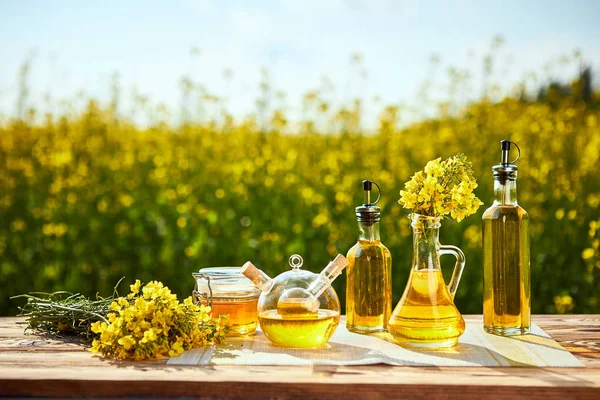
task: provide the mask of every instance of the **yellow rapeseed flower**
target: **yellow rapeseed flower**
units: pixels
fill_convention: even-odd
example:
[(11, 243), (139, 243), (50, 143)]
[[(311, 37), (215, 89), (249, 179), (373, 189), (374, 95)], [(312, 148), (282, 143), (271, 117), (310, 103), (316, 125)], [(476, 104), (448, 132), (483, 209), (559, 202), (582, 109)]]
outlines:
[(130, 286), (131, 293), (112, 302), (106, 322), (95, 322), (92, 326), (92, 330), (97, 336), (93, 342), (91, 351), (110, 358), (138, 360), (178, 355), (187, 349), (221, 342), (229, 327), (222, 325), (226, 318), (212, 318), (209, 307), (194, 304), (191, 297), (180, 303), (172, 292), (160, 282), (153, 281), (142, 287), (139, 280)]
[(404, 207), (415, 213), (430, 216), (436, 216), (440, 217), (448, 215), (459, 221), (476, 212), (482, 202), (474, 195), (473, 191), (477, 186), (470, 163), (463, 154), (458, 154), (443, 161), (439, 158), (429, 161), (423, 170), (414, 174), (410, 181), (406, 182), (405, 189), (400, 191), (400, 198), (398, 202)]
[(136, 280), (134, 284), (130, 285), (130, 290), (131, 292), (128, 296), (128, 297), (132, 297), (138, 294), (140, 289), (141, 283), (141, 281), (140, 280)]
[(132, 348), (136, 343), (135, 339), (130, 335), (129, 335), (122, 337), (117, 340), (118, 344), (123, 346), (125, 350), (128, 350)]
[(160, 330), (155, 331), (153, 328), (149, 328), (149, 329), (145, 331), (143, 335), (143, 340), (142, 338), (141, 343), (145, 343), (150, 342), (157, 340), (157, 332), (160, 333)]
[(594, 256), (595, 252), (593, 248), (587, 248), (583, 250), (581, 257), (585, 260), (592, 258)]

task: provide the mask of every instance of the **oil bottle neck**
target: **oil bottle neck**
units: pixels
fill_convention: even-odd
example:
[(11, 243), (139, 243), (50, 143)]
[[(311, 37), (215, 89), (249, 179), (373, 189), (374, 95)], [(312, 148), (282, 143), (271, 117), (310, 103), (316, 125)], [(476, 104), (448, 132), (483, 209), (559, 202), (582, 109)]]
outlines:
[(261, 275), (254, 280), (254, 284), (263, 292), (267, 292), (271, 289), (273, 282), (271, 278), (262, 271), (260, 271)]
[(273, 284), (273, 280), (265, 273), (261, 270), (255, 267), (252, 263), (248, 261), (244, 264), (240, 270), (240, 272), (253, 282), (253, 284), (257, 287), (263, 292), (268, 292), (271, 288)]
[(319, 275), (308, 288), (307, 291), (311, 293), (317, 299), (327, 288), (331, 286), (332, 282), (340, 275), (343, 270), (350, 263), (342, 254), (338, 254), (335, 259), (328, 264)]
[(380, 240), (380, 222), (369, 222), (371, 223), (363, 222), (358, 222), (359, 232), (359, 240), (364, 241), (376, 241)]
[(504, 180), (496, 179), (494, 181), (494, 202), (498, 205), (517, 205), (517, 194), (516, 179), (508, 179)]

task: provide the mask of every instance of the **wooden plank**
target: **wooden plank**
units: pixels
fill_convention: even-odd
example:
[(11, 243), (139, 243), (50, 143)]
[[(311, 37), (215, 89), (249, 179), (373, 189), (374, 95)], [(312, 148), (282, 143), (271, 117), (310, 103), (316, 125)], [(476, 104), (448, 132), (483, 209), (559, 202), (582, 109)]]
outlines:
[[(2, 371), (0, 381), (0, 391), (3, 395), (60, 397), (69, 396), (94, 396), (98, 397), (131, 396), (178, 397), (184, 396), (263, 397), (291, 398), (296, 397), (338, 398), (350, 395), (357, 398), (395, 398), (405, 396), (419, 398), (480, 398), (484, 395), (488, 398), (506, 398), (527, 391), (529, 398), (596, 398), (600, 393), (597, 373), (583, 369), (544, 369), (535, 371), (531, 368), (446, 368), (384, 367), (380, 366), (360, 367), (279, 368), (260, 367), (244, 369), (229, 367), (182, 367), (158, 366), (154, 368), (130, 365), (119, 369), (88, 367), (68, 368), (64, 367), (48, 368), (25, 368), (18, 371)], [(76, 374), (76, 378), (64, 378)]]
[(600, 368), (600, 316), (596, 315), (579, 315), (557, 316), (545, 316), (534, 316), (532, 320), (543, 329), (562, 346), (573, 354), (588, 367)]
[(79, 338), (67, 336), (59, 339), (51, 337), (37, 335), (32, 331), (25, 331), (26, 324), (23, 326), (24, 318), (10, 317), (8, 318), (0, 318), (0, 352), (9, 351), (57, 352), (58, 351), (81, 351), (85, 349), (85, 345)]
[(65, 340), (31, 335), (26, 336), (8, 337), (0, 337), (0, 352), (11, 351), (49, 352), (57, 352), (61, 351), (65, 352), (74, 351), (84, 351), (88, 346), (87, 344), (76, 338), (66, 338)]
[[(592, 388), (600, 388), (597, 371), (587, 368), (543, 368), (521, 367), (504, 368), (494, 367), (395, 367), (383, 365), (338, 367), (332, 366), (299, 367), (287, 366), (249, 366), (245, 367), (220, 365), (206, 366), (176, 366), (150, 362), (140, 363), (103, 360), (94, 360), (95, 364), (87, 363), (79, 357), (70, 358), (66, 356), (53, 355), (52, 359), (41, 364), (29, 359), (23, 361), (21, 368), (12, 368), (3, 362), (0, 366), (0, 379), (47, 380), (63, 379), (76, 371), (73, 380), (106, 381), (121, 381), (140, 380), (170, 382), (184, 381), (197, 382), (227, 382), (231, 381), (248, 382), (259, 381), (265, 384), (284, 382), (299, 384), (307, 384), (316, 380), (326, 381), (333, 384), (359, 383), (364, 384), (432, 384), (483, 386), (495, 385), (500, 386), (525, 387), (584, 386)], [(432, 374), (436, 377), (432, 381)]]
[[(439, 398), (483, 398), (514, 399), (515, 395), (526, 393), (531, 398), (557, 399), (562, 398), (600, 399), (600, 316), (535, 316), (533, 320), (586, 364), (588, 368), (496, 368), (474, 367), (395, 367), (379, 365), (354, 367), (308, 367), (171, 366), (165, 364), (166, 359), (143, 362), (128, 362), (103, 360), (91, 354), (82, 345), (23, 334), (22, 328), (15, 329), (16, 318), (0, 318), (0, 395), (59, 397), (86, 396), (102, 397), (125, 396), (177, 397), (190, 396), (258, 398), (270, 397), (287, 398), (309, 397), (318, 398), (393, 398), (402, 397), (434, 399)], [(482, 316), (466, 316), (467, 323), (480, 321)]]

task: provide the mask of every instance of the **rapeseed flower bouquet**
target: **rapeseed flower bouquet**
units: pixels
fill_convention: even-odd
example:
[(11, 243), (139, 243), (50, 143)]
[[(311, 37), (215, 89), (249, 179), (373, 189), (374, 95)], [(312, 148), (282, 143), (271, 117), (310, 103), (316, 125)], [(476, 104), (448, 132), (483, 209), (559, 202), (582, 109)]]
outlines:
[(180, 355), (184, 350), (222, 342), (228, 327), (223, 325), (224, 317), (211, 318), (210, 307), (194, 304), (190, 296), (181, 303), (177, 300), (177, 296), (160, 282), (154, 281), (148, 283), (142, 289), (140, 281), (136, 280), (135, 284), (130, 285), (131, 293), (126, 296), (115, 299), (110, 305), (106, 320), (94, 322), (91, 327), (92, 331), (99, 336), (93, 340), (91, 351), (109, 358), (138, 360)]
[(416, 172), (405, 185), (405, 190), (401, 190), (399, 202), (403, 207), (410, 210), (414, 214), (433, 217), (444, 217), (449, 216), (459, 222), (468, 216), (476, 212), (483, 203), (476, 197), (473, 191), (477, 186), (476, 180), (473, 175), (472, 166), (464, 154), (460, 153), (443, 161), (439, 158), (429, 161), (423, 171)]
[(81, 295), (62, 291), (53, 293), (35, 293), (15, 297), (27, 299), (26, 305), (20, 307), (21, 315), (27, 318), (22, 323), (38, 333), (55, 336), (76, 335), (87, 341), (92, 341), (91, 351), (108, 358), (138, 360), (178, 355), (188, 349), (222, 342), (229, 329), (226, 316), (212, 318), (210, 307), (194, 304), (190, 296), (180, 303), (176, 295), (160, 282), (152, 281), (142, 287), (141, 282), (137, 279), (134, 284), (130, 285), (131, 293), (124, 297), (118, 296), (116, 285), (112, 295), (106, 298), (98, 297), (94, 300)]

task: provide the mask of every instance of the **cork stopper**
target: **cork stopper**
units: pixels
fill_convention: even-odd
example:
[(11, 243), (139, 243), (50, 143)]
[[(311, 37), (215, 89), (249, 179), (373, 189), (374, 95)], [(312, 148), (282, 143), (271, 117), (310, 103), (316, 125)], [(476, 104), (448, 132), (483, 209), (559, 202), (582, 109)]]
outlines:
[(250, 261), (248, 261), (241, 267), (240, 272), (253, 282), (255, 282), (260, 279), (261, 273), (260, 275), (260, 270), (253, 265)]

